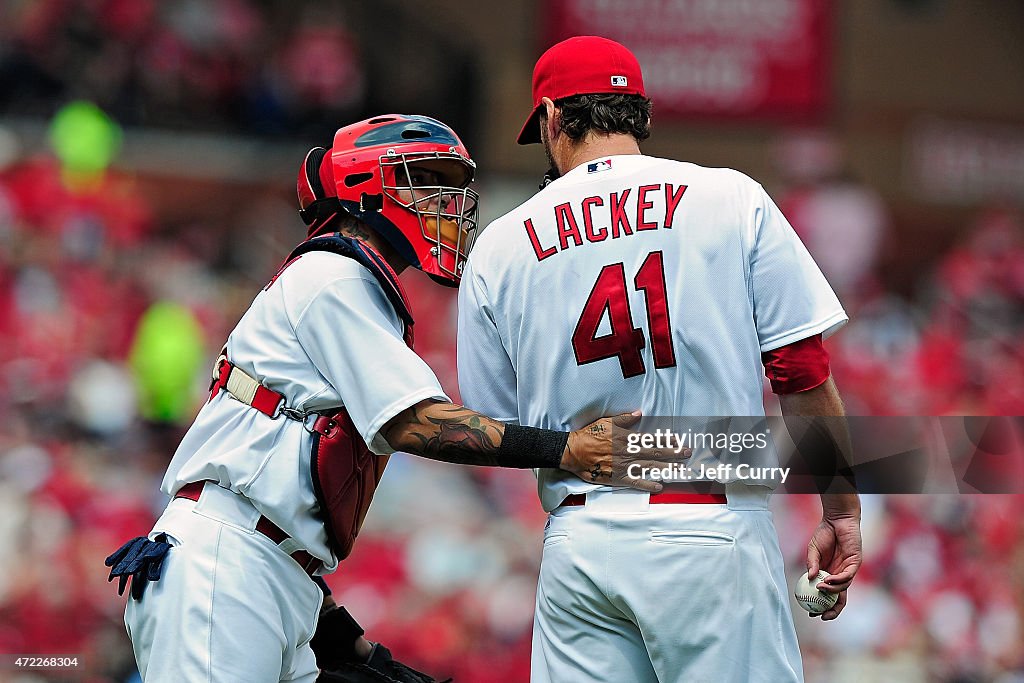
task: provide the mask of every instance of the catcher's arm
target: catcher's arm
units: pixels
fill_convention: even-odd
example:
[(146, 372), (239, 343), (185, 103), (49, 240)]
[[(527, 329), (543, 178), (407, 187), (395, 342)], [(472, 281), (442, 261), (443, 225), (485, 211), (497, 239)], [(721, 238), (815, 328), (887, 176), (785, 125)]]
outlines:
[(428, 399), (407, 408), (386, 423), (380, 432), (392, 447), (398, 450), (449, 463), (516, 468), (552, 468), (565, 470), (589, 482), (631, 487), (655, 493), (662, 489), (660, 482), (628, 476), (628, 465), (635, 463), (642, 467), (662, 467), (669, 456), (648, 454), (627, 463), (621, 451), (616, 454), (613, 441), (613, 427), (618, 428), (619, 434), (639, 420), (639, 413), (600, 419), (581, 429), (569, 433), (503, 423), (457, 404)]

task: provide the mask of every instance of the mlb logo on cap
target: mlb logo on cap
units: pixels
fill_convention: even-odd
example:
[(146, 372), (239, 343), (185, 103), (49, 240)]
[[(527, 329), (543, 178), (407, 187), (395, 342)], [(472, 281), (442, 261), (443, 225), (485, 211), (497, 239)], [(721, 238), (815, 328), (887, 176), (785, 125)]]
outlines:
[(538, 60), (534, 68), (532, 86), (533, 108), (517, 139), (519, 144), (537, 143), (541, 141), (539, 124), (542, 99), (546, 97), (555, 101), (576, 95), (595, 94), (634, 95), (646, 97), (641, 67), (634, 54), (620, 43), (598, 36), (576, 36), (558, 43), (547, 50)]

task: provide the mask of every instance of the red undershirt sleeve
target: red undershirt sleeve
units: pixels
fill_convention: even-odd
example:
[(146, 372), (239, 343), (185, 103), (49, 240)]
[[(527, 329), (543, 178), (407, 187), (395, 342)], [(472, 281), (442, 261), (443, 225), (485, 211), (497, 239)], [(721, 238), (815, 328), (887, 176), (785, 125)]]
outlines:
[(769, 378), (773, 394), (790, 394), (810, 390), (824, 383), (830, 375), (829, 356), (822, 343), (822, 334), (817, 334), (770, 351), (762, 353), (762, 361), (765, 368), (765, 375)]

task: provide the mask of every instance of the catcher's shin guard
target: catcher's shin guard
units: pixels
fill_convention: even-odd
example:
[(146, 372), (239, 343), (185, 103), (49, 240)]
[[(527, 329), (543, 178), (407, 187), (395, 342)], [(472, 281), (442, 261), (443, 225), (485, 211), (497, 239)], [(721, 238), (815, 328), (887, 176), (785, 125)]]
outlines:
[[(366, 663), (347, 662), (339, 667), (321, 671), (316, 683), (438, 683), (435, 679), (394, 659), (387, 648), (378, 643), (374, 645), (370, 658)], [(439, 683), (452, 683), (451, 678)]]

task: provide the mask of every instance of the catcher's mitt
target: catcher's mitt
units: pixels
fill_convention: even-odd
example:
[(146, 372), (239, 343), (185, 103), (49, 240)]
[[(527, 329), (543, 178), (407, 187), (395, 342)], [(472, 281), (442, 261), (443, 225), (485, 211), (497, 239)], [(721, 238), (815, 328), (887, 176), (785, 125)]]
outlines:
[[(347, 662), (337, 665), (329, 670), (322, 670), (316, 683), (438, 683), (434, 678), (413, 669), (393, 659), (389, 650), (379, 643), (374, 645), (370, 657), (366, 663)], [(450, 678), (439, 683), (451, 683)]]

